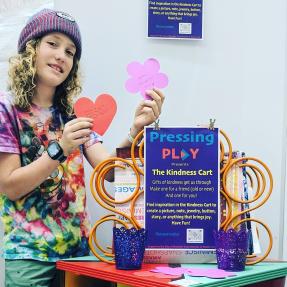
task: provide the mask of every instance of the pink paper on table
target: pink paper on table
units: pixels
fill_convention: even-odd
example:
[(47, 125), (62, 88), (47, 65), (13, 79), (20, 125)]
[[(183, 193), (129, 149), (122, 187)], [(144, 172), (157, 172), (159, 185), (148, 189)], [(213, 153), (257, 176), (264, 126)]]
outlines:
[(131, 77), (126, 81), (125, 86), (128, 92), (135, 93), (140, 92), (144, 99), (151, 99), (151, 97), (146, 94), (145, 91), (155, 88), (165, 88), (168, 84), (168, 78), (166, 74), (159, 72), (160, 68), (160, 64), (159, 64), (158, 60), (154, 59), (155, 58), (150, 58), (145, 61), (143, 65), (140, 63), (135, 61), (128, 64), (127, 69), (128, 73)]
[(157, 273), (148, 271), (136, 271), (138, 272), (134, 272), (133, 274), (140, 277), (153, 277), (160, 278), (175, 279), (179, 277), (180, 276), (174, 275), (169, 275), (161, 273)]
[(179, 275), (186, 274), (191, 276), (200, 277), (206, 277), (210, 278), (219, 279), (227, 277), (236, 276), (236, 273), (232, 272), (225, 271), (220, 269), (202, 268), (186, 268), (178, 267), (174, 268), (168, 267), (157, 267), (154, 269), (149, 271), (152, 271), (150, 272), (162, 273), (168, 275)]
[(187, 268), (175, 267), (177, 268), (165, 267), (156, 267), (156, 268), (149, 271), (157, 273), (162, 273), (168, 275), (175, 275), (179, 276), (187, 272)]
[(100, 94), (96, 99), (95, 103), (90, 99), (86, 97), (83, 97), (76, 101), (74, 108), (75, 113), (77, 117), (86, 117), (94, 119), (92, 130), (96, 132), (102, 136), (106, 131), (110, 125), (115, 115), (117, 108), (116, 102), (112, 96), (107, 94)]

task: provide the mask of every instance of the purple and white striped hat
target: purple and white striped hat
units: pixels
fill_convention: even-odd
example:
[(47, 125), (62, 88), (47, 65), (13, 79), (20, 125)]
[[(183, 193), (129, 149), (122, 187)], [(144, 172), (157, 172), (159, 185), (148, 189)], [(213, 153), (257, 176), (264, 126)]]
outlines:
[(49, 33), (54, 32), (59, 32), (69, 36), (74, 43), (76, 47), (76, 53), (75, 55), (79, 60), (81, 56), (81, 36), (80, 32), (79, 27), (74, 18), (68, 14), (60, 11), (56, 11), (49, 9), (44, 9), (32, 16), (28, 21), (26, 25), (23, 29), (20, 35), (18, 42), (18, 52), (20, 53), (24, 51), (26, 47), (26, 44), (29, 40), (41, 37)]

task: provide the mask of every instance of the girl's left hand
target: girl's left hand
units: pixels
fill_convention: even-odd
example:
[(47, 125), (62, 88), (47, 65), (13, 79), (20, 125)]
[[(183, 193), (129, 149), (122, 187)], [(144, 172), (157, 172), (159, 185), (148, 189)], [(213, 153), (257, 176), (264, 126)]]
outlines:
[(145, 92), (153, 99), (151, 100), (146, 100), (142, 101), (136, 109), (133, 124), (130, 132), (132, 137), (135, 137), (138, 133), (140, 131), (146, 126), (151, 124), (156, 121), (161, 113), (161, 111), (165, 96), (164, 95), (161, 91), (157, 89), (152, 89), (154, 90), (149, 90)]

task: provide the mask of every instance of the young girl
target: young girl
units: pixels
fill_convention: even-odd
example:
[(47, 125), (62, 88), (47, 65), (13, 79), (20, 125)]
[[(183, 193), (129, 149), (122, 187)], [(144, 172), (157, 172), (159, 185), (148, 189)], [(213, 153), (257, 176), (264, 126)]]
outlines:
[[(45, 9), (31, 17), (19, 36), (18, 55), (11, 59), (9, 72), (10, 82), (9, 91), (0, 95), (0, 211), (4, 226), (4, 248), (6, 286), (50, 286), (55, 274), (55, 261), (63, 258), (87, 255), (89, 251), (87, 241), (89, 233), (89, 224), (86, 212), (86, 200), (84, 180), (83, 155), (87, 158), (92, 167), (111, 156), (102, 145), (102, 138), (90, 129), (94, 122), (89, 118), (75, 118), (72, 105), (74, 96), (79, 94), (81, 87), (78, 74), (79, 61), (81, 57), (81, 38), (79, 28), (74, 19), (66, 13)], [(129, 136), (118, 147), (131, 146), (131, 139), (146, 125), (153, 123), (159, 116), (164, 98), (163, 94), (158, 90), (146, 91), (153, 100), (144, 101), (137, 107)]]

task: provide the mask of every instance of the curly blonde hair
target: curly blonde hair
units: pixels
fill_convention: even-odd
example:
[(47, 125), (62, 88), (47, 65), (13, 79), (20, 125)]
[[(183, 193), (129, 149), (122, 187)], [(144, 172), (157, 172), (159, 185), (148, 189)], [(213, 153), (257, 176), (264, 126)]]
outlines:
[[(36, 57), (36, 50), (41, 40), (42, 39), (33, 39), (26, 43), (26, 48), (23, 53), (21, 53), (9, 59), (9, 82), (8, 89), (12, 91), (14, 95), (14, 104), (21, 109), (27, 111), (30, 109), (32, 100), (35, 90), (36, 85), (34, 80), (36, 75), (35, 61)], [(73, 106), (74, 98), (79, 95), (82, 89), (79, 72), (79, 61), (75, 57), (72, 69), (67, 78), (63, 83), (56, 88), (54, 99), (54, 104), (57, 105), (61, 112), (67, 115), (71, 115), (73, 112)]]

